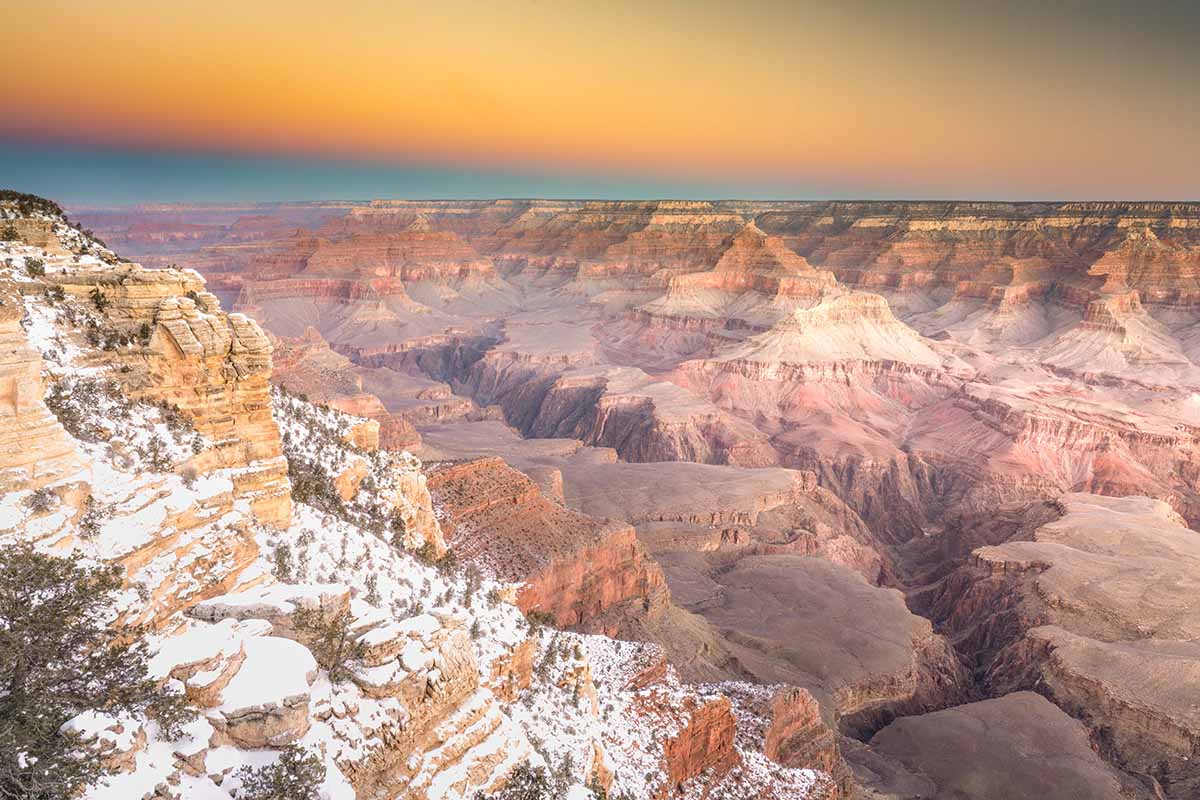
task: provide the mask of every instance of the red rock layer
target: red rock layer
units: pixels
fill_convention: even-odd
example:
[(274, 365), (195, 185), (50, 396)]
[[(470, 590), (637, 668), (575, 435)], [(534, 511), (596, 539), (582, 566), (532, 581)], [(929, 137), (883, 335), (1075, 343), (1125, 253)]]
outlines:
[(428, 481), (435, 504), (443, 509), (442, 527), (448, 542), (459, 558), (482, 565), (502, 580), (525, 582), (518, 594), (518, 604), (523, 610), (549, 613), (557, 625), (614, 635), (626, 624), (667, 604), (667, 592), (662, 572), (638, 543), (633, 528), (625, 524), (588, 517), (547, 500), (531, 480), (496, 457), (435, 468)]

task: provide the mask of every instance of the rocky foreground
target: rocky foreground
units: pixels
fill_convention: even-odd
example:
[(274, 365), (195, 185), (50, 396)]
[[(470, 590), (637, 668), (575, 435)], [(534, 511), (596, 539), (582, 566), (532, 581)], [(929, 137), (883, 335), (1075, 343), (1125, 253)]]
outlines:
[[(1185, 204), (398, 202), (78, 210), (79, 217), (117, 248), (159, 267), (177, 263), (204, 273), (206, 285), (177, 285), (179, 320), (220, 302), (232, 308), (230, 353), (273, 352), (280, 451), (219, 447), (255, 465), (245, 486), (265, 525), (287, 526), (281, 507), (319, 464), (335, 487), (295, 499), (374, 534), (388, 514), (377, 461), (408, 472), (399, 546), (435, 558), (445, 548), (495, 582), (535, 621), (647, 643), (696, 700), (675, 702), (706, 733), (663, 745), (666, 779), (623, 786), (639, 797), (685, 785), (700, 772), (709, 797), (801, 790), (778, 771), (768, 791), (762, 764), (818, 769), (824, 790), (844, 796), (994, 798), (1019, 785), (1021, 796), (1190, 798), (1196, 792), (1195, 655), (1187, 552), (1200, 516), (1199, 206)], [(358, 447), (384, 453), (361, 461), (294, 450), (321, 414), (341, 414)], [(279, 410), (308, 407), (301, 395), (331, 410), (296, 412), (303, 422), (290, 427)], [(491, 689), (494, 696), (538, 697), (536, 669), (529, 688)], [(51, 461), (66, 469), (72, 442), (64, 440)], [(572, 764), (592, 763), (581, 744)], [(397, 461), (405, 448), (425, 462)]]

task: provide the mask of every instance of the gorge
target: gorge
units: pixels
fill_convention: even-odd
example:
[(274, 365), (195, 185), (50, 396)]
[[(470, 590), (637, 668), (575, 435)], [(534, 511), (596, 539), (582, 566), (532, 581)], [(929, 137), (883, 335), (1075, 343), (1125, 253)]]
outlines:
[[(330, 797), (449, 798), (500, 791), (522, 764), (541, 763), (563, 776), (563, 796), (731, 798), (1196, 798), (1200, 784), (1200, 283), (1200, 203), (398, 201), (67, 208), (69, 216), (0, 198), (13, 237), (0, 244), (3, 430), (0, 434), (1, 536), (122, 564), (128, 575), (122, 614), (155, 630), (158, 668), (204, 711), (181, 746), (122, 720), (94, 724), (93, 739), (126, 765), (97, 797), (237, 797), (236, 769), (269, 749), (300, 741), (327, 756)], [(347, 615), (362, 658), (340, 684), (313, 657), (297, 610)], [(80, 527), (97, 502), (106, 512), (96, 534)], [(278, 686), (264, 687), (261, 671), (286, 662)], [(47, 489), (52, 508), (33, 512), (27, 498)], [(146, 457), (151, 436), (162, 440), (166, 456)]]

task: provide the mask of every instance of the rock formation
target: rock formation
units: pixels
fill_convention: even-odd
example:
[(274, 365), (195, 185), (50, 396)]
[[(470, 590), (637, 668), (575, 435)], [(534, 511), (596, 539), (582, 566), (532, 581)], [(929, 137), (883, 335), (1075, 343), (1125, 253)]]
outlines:
[(1191, 701), (1200, 685), (1200, 652), (1196, 647), (1196, 565), (1200, 557), (1200, 540), (1165, 503), (1144, 498), (1108, 498), (1091, 495), (1066, 495), (1057, 502), (1058, 517), (1006, 542), (976, 549), (963, 567), (948, 576), (932, 594), (932, 614), (961, 647), (976, 653), (985, 684), (995, 693), (1034, 688), (1083, 721), (1102, 752), (1127, 771), (1156, 782), (1166, 797), (1188, 797), (1200, 785), (1192, 763), (1200, 731)]
[(529, 478), (496, 458), (439, 467), (430, 478), (431, 494), (442, 509), (449, 542), (459, 556), (478, 564), (502, 581), (523, 583), (516, 600), (520, 609), (548, 614), (556, 625), (616, 635), (632, 617), (650, 613), (667, 601), (665, 583), (660, 569), (649, 558), (629, 525), (586, 517), (546, 498)]

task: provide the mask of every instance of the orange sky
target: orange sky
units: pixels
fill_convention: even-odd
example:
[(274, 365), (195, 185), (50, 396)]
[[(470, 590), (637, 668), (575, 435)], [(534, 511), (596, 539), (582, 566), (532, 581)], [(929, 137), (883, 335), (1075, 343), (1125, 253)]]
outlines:
[(1004, 16), (986, 16), (967, 3), (775, 3), (475, 2), (440, 0), (436, 3), (174, 0), (170, 3), (45, 0), (11, 5), (6, 20), (5, 73), (28, 78), (6, 81), (0, 136), (133, 148), (384, 159), (497, 168), (630, 173), (822, 186), (942, 187), (961, 196), (1025, 186), (1059, 196), (1183, 197), (1199, 193), (1200, 80), (1194, 48), (1196, 16), (1185, 8), (1140, 26), (1103, 1), (1079, 5), (1079, 14), (1046, 12), (1039, 4), (1012, 4)]

